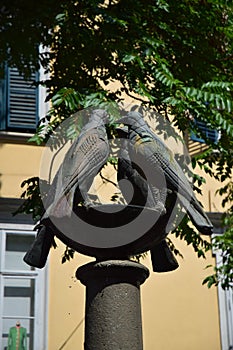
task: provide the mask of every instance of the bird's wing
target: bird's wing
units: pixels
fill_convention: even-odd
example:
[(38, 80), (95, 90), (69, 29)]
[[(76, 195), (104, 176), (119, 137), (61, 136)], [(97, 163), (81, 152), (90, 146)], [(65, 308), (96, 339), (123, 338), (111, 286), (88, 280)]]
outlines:
[[(139, 172), (133, 166), (131, 162), (126, 143), (120, 153), (118, 160), (118, 173), (117, 175), (119, 186), (126, 201), (132, 205), (137, 205), (144, 206), (146, 203), (146, 206), (152, 208), (156, 208), (156, 202), (154, 199), (153, 193), (150, 187), (147, 182)], [(174, 270), (179, 267), (178, 263), (168, 245), (167, 244), (165, 239), (157, 244), (153, 245), (150, 251), (151, 255), (152, 267), (154, 272), (166, 272)], [(133, 197), (130, 192), (128, 186), (121, 183), (122, 179), (130, 181), (133, 187)], [(166, 236), (166, 232), (164, 230), (164, 237)]]
[[(98, 172), (105, 163), (109, 154), (109, 147), (107, 137), (103, 137), (104, 133), (102, 129), (99, 133), (99, 127), (85, 131), (72, 145), (66, 155), (63, 163), (59, 170), (59, 174), (57, 184), (56, 193), (54, 201), (47, 210), (47, 215), (50, 215), (58, 217), (68, 215), (68, 216), (72, 213), (74, 194), (76, 199), (79, 197), (80, 201), (84, 199), (83, 197), (89, 189), (94, 179)], [(76, 192), (80, 192), (78, 197)]]
[[(211, 234), (213, 227), (209, 219), (205, 213), (203, 209), (196, 198), (191, 185), (180, 166), (173, 156), (169, 149), (159, 140), (158, 140), (157, 136), (147, 131), (146, 137), (146, 141), (144, 143), (142, 138), (140, 142), (140, 151), (142, 155), (146, 160), (148, 167), (148, 164), (154, 168), (158, 172), (158, 168), (164, 173), (167, 183), (168, 188), (172, 190), (177, 192), (178, 197), (182, 205), (186, 210), (188, 215), (195, 226), (201, 233), (206, 234)], [(138, 149), (136, 150), (139, 154), (139, 144), (135, 146)], [(150, 134), (151, 140), (149, 137)], [(156, 178), (155, 183), (156, 185)]]
[(143, 142), (143, 138), (139, 141), (136, 140), (132, 147), (130, 147), (130, 155), (132, 159), (136, 164), (140, 164), (145, 171), (147, 177), (150, 183), (155, 186), (160, 187), (159, 181), (160, 179), (164, 183), (163, 176), (165, 176), (167, 188), (181, 192), (187, 199), (190, 199), (191, 187), (188, 180), (177, 162), (174, 158), (172, 154), (167, 148), (162, 146), (158, 143), (156, 139), (151, 138)]
[(99, 135), (98, 130), (94, 129), (95, 130), (89, 130), (77, 143), (73, 148), (70, 153), (66, 158), (63, 166), (65, 173), (63, 188), (64, 188), (64, 193), (66, 193), (75, 185), (82, 185), (83, 183), (87, 184), (87, 190), (90, 188), (91, 184), (99, 169), (103, 166), (107, 159), (109, 154), (109, 148), (108, 144), (107, 139), (103, 140)]
[[(192, 222), (199, 231), (203, 234), (211, 235), (213, 227), (208, 217), (205, 213), (203, 209), (200, 204), (196, 198), (191, 185), (177, 162), (173, 158), (172, 163), (168, 164), (166, 159), (163, 159), (160, 163), (163, 172), (164, 172), (166, 180), (167, 180), (168, 188), (176, 192), (179, 200), (184, 208), (186, 209), (188, 215)], [(151, 158), (151, 162), (150, 164), (158, 167), (158, 161), (154, 158), (156, 158), (156, 153), (155, 156)]]

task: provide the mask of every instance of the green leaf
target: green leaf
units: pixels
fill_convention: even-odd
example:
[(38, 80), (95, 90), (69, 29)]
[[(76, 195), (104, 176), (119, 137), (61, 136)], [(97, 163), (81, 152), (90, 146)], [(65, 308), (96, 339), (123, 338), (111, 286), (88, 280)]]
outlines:
[(122, 60), (122, 62), (126, 63), (134, 61), (137, 57), (136, 55), (132, 54), (128, 54), (124, 56)]

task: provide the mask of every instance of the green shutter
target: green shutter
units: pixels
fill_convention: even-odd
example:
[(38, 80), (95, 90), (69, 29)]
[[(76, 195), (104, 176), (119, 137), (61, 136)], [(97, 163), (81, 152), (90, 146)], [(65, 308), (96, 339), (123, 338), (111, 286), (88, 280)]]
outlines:
[(6, 90), (7, 98), (6, 129), (11, 130), (23, 129), (25, 131), (35, 130), (38, 120), (38, 89), (33, 83), (38, 80), (37, 73), (33, 74), (30, 79), (26, 81), (19, 73), (16, 68), (7, 68), (7, 79), (6, 83), (7, 87), (7, 92)]

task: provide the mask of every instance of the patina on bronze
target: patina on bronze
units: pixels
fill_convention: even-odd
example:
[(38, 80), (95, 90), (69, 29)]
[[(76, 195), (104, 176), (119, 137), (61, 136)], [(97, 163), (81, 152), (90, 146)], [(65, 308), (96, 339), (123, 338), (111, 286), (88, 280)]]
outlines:
[[(117, 245), (117, 243), (112, 243), (112, 239), (108, 238), (108, 230), (105, 229), (118, 228), (121, 232), (122, 226), (127, 225), (138, 217), (143, 210), (144, 216), (144, 220), (148, 220), (150, 222), (154, 222), (154, 216), (159, 214), (154, 209), (130, 205), (125, 206), (118, 204), (107, 204), (103, 205), (98, 205), (88, 208), (79, 206), (72, 215), (76, 215), (81, 218), (79, 227), (71, 229), (64, 235), (65, 228), (69, 223), (70, 217), (63, 217), (60, 219), (52, 219), (48, 224), (60, 240), (75, 250), (86, 255), (96, 257), (97, 259), (114, 258), (128, 258), (131, 256), (142, 253), (150, 249), (153, 245), (157, 244), (166, 237), (165, 231), (168, 219), (167, 218), (169, 214), (167, 213), (159, 218), (152, 227), (137, 239), (133, 238), (130, 241), (124, 245)], [(89, 236), (99, 229), (103, 228), (103, 234), (100, 238), (103, 244), (99, 247), (85, 245), (80, 238), (82, 230), (85, 229), (85, 234)], [(53, 224), (54, 221), (60, 228), (64, 228), (64, 230), (58, 230)], [(111, 212), (112, 206), (120, 211)], [(133, 232), (127, 232), (132, 238), (133, 236)], [(107, 246), (106, 248), (102, 247), (104, 243), (105, 240)], [(98, 241), (98, 234), (96, 234), (95, 240)], [(87, 222), (90, 226), (86, 226)]]
[[(191, 185), (182, 169), (169, 148), (165, 144), (156, 134), (152, 132), (149, 126), (140, 113), (134, 111), (128, 113), (126, 117), (120, 119), (118, 122), (127, 125), (126, 137), (130, 142), (127, 143), (128, 147), (128, 158), (132, 164), (140, 164), (143, 171), (147, 170), (147, 182), (151, 189), (152, 194), (157, 206), (160, 202), (162, 206), (165, 201), (160, 197), (169, 190), (177, 196), (180, 203), (197, 229), (203, 234), (210, 235), (213, 229), (213, 226), (194, 193)], [(164, 183), (163, 178), (165, 178), (166, 183)]]
[[(52, 243), (51, 236), (55, 235), (66, 244), (78, 252), (101, 259), (110, 258), (125, 258), (151, 250), (152, 260), (154, 271), (169, 271), (175, 269), (178, 265), (164, 240), (169, 232), (167, 225), (172, 219), (172, 212), (178, 201), (184, 207), (195, 226), (204, 234), (211, 234), (212, 226), (208, 218), (191, 190), (187, 180), (181, 169), (166, 147), (149, 128), (139, 113), (132, 112), (117, 122), (126, 124), (127, 128), (123, 133), (124, 140), (129, 140), (126, 148), (124, 144), (119, 156), (118, 173), (118, 179), (124, 178), (130, 181), (134, 189), (134, 196), (132, 200), (128, 200), (126, 191), (120, 187), (128, 205), (112, 204), (99, 204), (94, 206), (89, 200), (88, 191), (95, 177), (107, 160), (109, 153), (108, 137), (105, 127), (108, 116), (104, 110), (94, 110), (86, 124), (68, 152), (63, 165), (58, 171), (58, 175), (62, 172), (62, 176), (55, 177), (55, 183), (53, 187), (54, 197), (37, 226), (38, 234), (33, 247), (29, 250), (24, 259), (29, 265), (41, 267), (45, 265), (49, 247)], [(161, 267), (160, 260), (155, 260), (158, 248), (168, 263)], [(145, 169), (137, 167), (137, 156), (140, 164), (145, 165)], [(134, 231), (137, 227), (141, 228), (141, 232)], [(123, 150), (127, 153), (121, 160)], [(148, 170), (146, 176), (142, 175), (144, 170)], [(83, 200), (85, 205), (76, 205)], [(47, 236), (48, 242), (44, 243)], [(131, 225), (135, 222), (136, 226)]]

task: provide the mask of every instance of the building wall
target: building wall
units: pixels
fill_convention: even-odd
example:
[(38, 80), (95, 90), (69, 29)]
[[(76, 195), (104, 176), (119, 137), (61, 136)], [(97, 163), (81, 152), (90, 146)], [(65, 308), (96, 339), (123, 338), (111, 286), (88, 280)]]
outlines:
[(161, 350), (170, 349), (172, 350), (185, 349), (193, 350), (198, 349), (204, 350), (206, 349), (217, 350), (221, 349), (219, 334), (218, 306), (217, 301), (217, 290), (213, 289), (209, 290), (202, 285), (202, 281), (206, 274), (205, 267), (207, 263), (214, 263), (209, 255), (207, 260), (198, 260), (191, 248), (186, 246), (181, 242), (177, 240), (176, 245), (183, 254), (184, 259), (179, 259), (180, 266), (176, 271), (160, 274), (156, 274), (152, 272), (149, 278), (142, 287), (142, 299), (143, 325), (145, 350), (151, 350), (157, 348)]
[[(177, 271), (159, 274), (152, 273), (149, 256), (141, 262), (151, 270), (150, 276), (141, 288), (143, 322), (144, 350), (164, 349), (177, 350), (204, 350), (208, 349), (215, 350), (220, 350), (219, 324), (217, 294), (217, 290), (213, 288), (209, 290), (202, 284), (202, 280), (209, 273), (205, 269), (206, 265), (213, 264), (214, 260), (209, 252), (206, 260), (197, 259), (191, 248), (178, 240), (176, 244), (183, 254), (184, 259), (179, 259), (180, 266)], [(48, 350), (79, 350), (83, 349), (85, 294), (85, 288), (74, 278), (77, 267), (91, 260), (77, 253), (74, 260), (61, 265), (61, 259), (65, 246), (57, 240), (58, 246), (56, 250), (52, 249), (49, 260), (49, 291), (48, 314)], [(25, 144), (19, 144), (5, 141), (0, 144), (1, 186), (0, 193), (1, 197), (19, 197), (21, 193), (20, 183), (27, 178), (38, 175), (43, 148)], [(214, 185), (210, 184), (207, 190), (207, 194), (209, 187), (214, 193)], [(206, 205), (208, 210), (208, 199)]]
[[(179, 350), (203, 350), (207, 349), (220, 350), (219, 325), (217, 295), (217, 290), (213, 288), (209, 290), (201, 284), (206, 275), (205, 266), (210, 263), (214, 263), (210, 256), (205, 260), (198, 260), (192, 250), (181, 242), (177, 240), (176, 244), (184, 255), (184, 259), (179, 259), (180, 266), (178, 270), (169, 273), (157, 274), (152, 272), (149, 256), (141, 262), (150, 269), (150, 276), (141, 287), (142, 313), (144, 346), (144, 350), (164, 349)], [(75, 278), (76, 268), (92, 260), (77, 253), (75, 259), (62, 265), (60, 261), (65, 247), (59, 242), (59, 248), (53, 251), (50, 257), (50, 286), (49, 339), (49, 350), (58, 349), (70, 350), (75, 349), (79, 350), (83, 349), (85, 294), (85, 288)]]
[(22, 190), (21, 186), (22, 181), (33, 176), (38, 176), (39, 169), (41, 156), (43, 149), (42, 147), (33, 146), (32, 144), (20, 143), (4, 142), (3, 139), (1, 143), (1, 135), (0, 138), (0, 197), (10, 197), (17, 198), (21, 196)]

